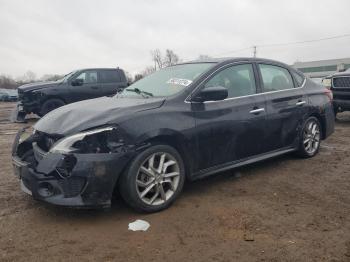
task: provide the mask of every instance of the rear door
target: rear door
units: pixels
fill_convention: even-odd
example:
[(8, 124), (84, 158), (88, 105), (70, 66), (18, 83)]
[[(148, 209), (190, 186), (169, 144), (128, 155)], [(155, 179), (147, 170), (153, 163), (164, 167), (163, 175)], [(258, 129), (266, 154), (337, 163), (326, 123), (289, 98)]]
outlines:
[(303, 116), (307, 111), (307, 97), (304, 95), (303, 90), (293, 79), (291, 72), (286, 68), (282, 66), (272, 64), (258, 63), (259, 74), (262, 85), (262, 90), (265, 94), (267, 105), (266, 103), (267, 122), (268, 128), (266, 144), (268, 151), (272, 151), (293, 146), (296, 141), (300, 124), (303, 120)]
[(104, 70), (99, 70), (99, 77), (101, 85), (101, 93), (105, 96), (113, 95), (117, 93), (118, 90), (123, 89), (126, 85), (126, 84), (123, 80), (119, 69), (108, 69)]
[(205, 88), (215, 86), (222, 86), (228, 88), (228, 98), (221, 101), (208, 101), (201, 103), (192, 103), (192, 108), (196, 121), (198, 152), (199, 152), (198, 169), (202, 170), (207, 168), (248, 158), (265, 152), (264, 140), (266, 129), (265, 97), (258, 94), (258, 86), (256, 80), (256, 71), (251, 63), (244, 63), (226, 66), (205, 82), (201, 88)]

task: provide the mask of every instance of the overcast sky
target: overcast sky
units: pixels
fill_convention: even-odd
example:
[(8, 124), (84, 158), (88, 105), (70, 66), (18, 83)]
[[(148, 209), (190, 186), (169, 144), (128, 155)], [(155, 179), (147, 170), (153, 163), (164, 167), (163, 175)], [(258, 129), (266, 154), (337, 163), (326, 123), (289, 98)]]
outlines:
[[(114, 67), (119, 66), (133, 74), (152, 64), (150, 50), (157, 48), (161, 50), (172, 49), (184, 61), (198, 57), (201, 54), (213, 56), (252, 56), (252, 48), (234, 53), (228, 53), (230, 51), (253, 46), (315, 39), (350, 33), (349, 18), (350, 0), (319, 0), (315, 1), (295, 0), (286, 1), (278, 0), (217, 0), (213, 1), (197, 0), (130, 0), (126, 1), (88, 0), (0, 0), (0, 74), (7, 74), (17, 77), (30, 70), (39, 76), (51, 73), (64, 74), (74, 69), (92, 67)], [(350, 57), (350, 37), (340, 39), (297, 45), (258, 48), (258, 56), (276, 59), (287, 63), (314, 60)]]

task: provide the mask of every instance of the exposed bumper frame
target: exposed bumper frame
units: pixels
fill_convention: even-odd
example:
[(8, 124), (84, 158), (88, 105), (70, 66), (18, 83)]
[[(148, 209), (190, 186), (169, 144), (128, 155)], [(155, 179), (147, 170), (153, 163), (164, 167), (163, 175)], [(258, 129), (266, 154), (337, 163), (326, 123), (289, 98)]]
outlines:
[(347, 111), (350, 110), (350, 100), (344, 100), (338, 99), (334, 99), (333, 102), (334, 110), (336, 110), (336, 112), (341, 111), (339, 112), (343, 111)]
[[(29, 163), (19, 158), (16, 153), (16, 148), (14, 148), (12, 159), (15, 174), (20, 180), (22, 191), (30, 193), (34, 199), (56, 205), (70, 207), (74, 207), (95, 208), (99, 207), (106, 208), (110, 207), (115, 186), (120, 175), (123, 171), (128, 163), (134, 152), (111, 153), (83, 154), (73, 154), (77, 161), (74, 167), (70, 173), (69, 177), (62, 177), (57, 171), (57, 167), (66, 156), (58, 153), (48, 153), (38, 160), (38, 164), (34, 167)], [(15, 146), (18, 142), (20, 135), (16, 135)]]

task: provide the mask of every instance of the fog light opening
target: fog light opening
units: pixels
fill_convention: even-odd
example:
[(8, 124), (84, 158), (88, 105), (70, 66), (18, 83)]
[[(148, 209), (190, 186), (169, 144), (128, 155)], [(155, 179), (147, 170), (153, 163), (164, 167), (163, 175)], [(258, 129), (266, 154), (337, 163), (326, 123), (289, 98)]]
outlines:
[(49, 197), (53, 195), (54, 195), (54, 190), (53, 186), (50, 183), (46, 182), (42, 182), (44, 183), (40, 183), (38, 187), (38, 194), (42, 197)]

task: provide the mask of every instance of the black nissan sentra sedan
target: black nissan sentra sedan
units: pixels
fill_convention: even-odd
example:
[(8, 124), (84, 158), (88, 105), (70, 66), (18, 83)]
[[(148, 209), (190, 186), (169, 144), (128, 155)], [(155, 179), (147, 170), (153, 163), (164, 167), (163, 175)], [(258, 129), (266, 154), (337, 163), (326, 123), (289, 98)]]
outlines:
[(139, 211), (154, 212), (168, 207), (181, 193), (185, 180), (194, 180), (226, 170), (294, 151), (301, 157), (313, 157), (318, 153), (321, 141), (334, 132), (334, 114), (332, 104), (332, 93), (327, 89), (309, 80), (301, 73), (280, 62), (262, 59), (236, 58), (189, 62), (165, 68), (133, 84), (115, 96), (93, 99), (67, 105), (52, 111), (36, 123), (32, 133), (24, 129), (19, 132), (13, 145), (13, 161), (15, 173), (20, 180), (22, 190), (32, 195), (35, 199), (58, 205), (74, 207), (109, 207), (113, 193), (119, 192), (127, 204)]

